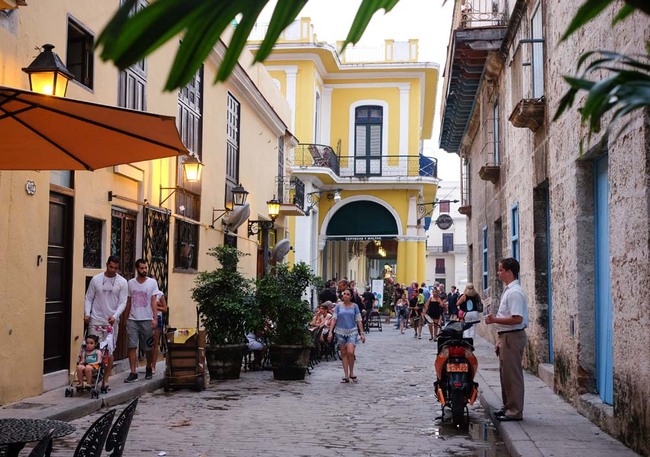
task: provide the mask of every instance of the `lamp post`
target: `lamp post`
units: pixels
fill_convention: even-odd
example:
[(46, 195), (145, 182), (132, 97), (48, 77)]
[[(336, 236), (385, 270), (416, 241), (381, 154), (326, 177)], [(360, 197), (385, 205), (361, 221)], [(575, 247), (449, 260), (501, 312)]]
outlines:
[(263, 264), (264, 275), (267, 274), (269, 262), (269, 230), (273, 229), (275, 220), (278, 217), (281, 203), (274, 195), (272, 199), (267, 202), (267, 209), (270, 220), (249, 220), (248, 225), (248, 236), (257, 235), (261, 230), (262, 238)]
[(30, 89), (35, 92), (47, 95), (53, 95), (61, 97), (65, 96), (67, 89), (68, 81), (75, 77), (65, 66), (57, 54), (52, 51), (55, 46), (48, 44), (44, 44), (40, 53), (28, 67), (22, 68), (23, 71), (29, 75)]
[[(181, 164), (183, 171), (185, 181), (195, 183), (200, 181), (203, 164), (195, 156), (189, 155)], [(161, 206), (178, 190), (184, 191), (184, 186), (164, 187), (161, 184), (159, 195), (159, 206)], [(162, 195), (164, 190), (172, 190), (163, 200)]]

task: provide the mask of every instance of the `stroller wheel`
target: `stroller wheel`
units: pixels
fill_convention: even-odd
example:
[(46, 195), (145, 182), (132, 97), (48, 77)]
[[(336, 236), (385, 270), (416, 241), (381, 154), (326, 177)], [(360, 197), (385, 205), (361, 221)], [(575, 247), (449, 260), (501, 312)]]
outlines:
[(72, 397), (73, 393), (73, 390), (69, 387), (65, 389), (65, 397)]
[(92, 389), (91, 392), (91, 397), (92, 399), (97, 398), (99, 398), (99, 393), (96, 389)]
[(100, 391), (102, 394), (106, 394), (108, 391), (107, 387), (106, 386), (102, 386), (100, 389)]

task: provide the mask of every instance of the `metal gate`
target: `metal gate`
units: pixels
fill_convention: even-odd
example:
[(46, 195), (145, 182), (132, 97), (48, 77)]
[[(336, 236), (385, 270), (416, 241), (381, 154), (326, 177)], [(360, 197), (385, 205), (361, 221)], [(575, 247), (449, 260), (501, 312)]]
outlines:
[(143, 229), (143, 258), (147, 260), (149, 268), (149, 273), (157, 280), (159, 289), (167, 296), (168, 295), (169, 253), (169, 235), (170, 215), (168, 211), (156, 209), (146, 206), (143, 213), (144, 218)]

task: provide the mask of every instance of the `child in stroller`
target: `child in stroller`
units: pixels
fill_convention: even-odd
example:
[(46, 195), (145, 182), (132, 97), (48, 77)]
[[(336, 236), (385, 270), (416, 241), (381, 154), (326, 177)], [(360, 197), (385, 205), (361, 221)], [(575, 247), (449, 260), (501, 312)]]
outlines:
[[(107, 390), (103, 384), (103, 370), (105, 366), (105, 360), (108, 356), (107, 348), (104, 343), (102, 350), (99, 347), (99, 337), (95, 335), (87, 335), (84, 341), (79, 355), (76, 375), (77, 383), (75, 387), (77, 392), (81, 392), (85, 390), (91, 390), (91, 398), (98, 398), (100, 392), (105, 394)], [(72, 397), (74, 391), (71, 385), (65, 392), (66, 397)]]

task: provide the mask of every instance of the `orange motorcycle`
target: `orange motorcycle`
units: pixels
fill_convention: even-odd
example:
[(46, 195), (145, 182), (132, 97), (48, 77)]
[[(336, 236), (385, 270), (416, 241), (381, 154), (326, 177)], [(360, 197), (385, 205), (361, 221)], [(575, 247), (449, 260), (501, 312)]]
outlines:
[(474, 353), (473, 338), (463, 338), (463, 332), (474, 324), (455, 321), (450, 321), (441, 331), (437, 339), (438, 349), (435, 365), (437, 379), (434, 383), (434, 387), (437, 398), (442, 406), (442, 417), (444, 420), (445, 408), (450, 408), (453, 424), (458, 427), (465, 425), (465, 413), (469, 416), (468, 404), (473, 405), (478, 393), (478, 384), (473, 381), (478, 368), (478, 362)]

